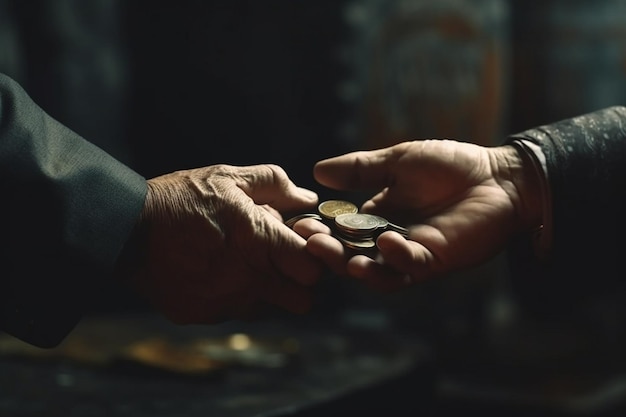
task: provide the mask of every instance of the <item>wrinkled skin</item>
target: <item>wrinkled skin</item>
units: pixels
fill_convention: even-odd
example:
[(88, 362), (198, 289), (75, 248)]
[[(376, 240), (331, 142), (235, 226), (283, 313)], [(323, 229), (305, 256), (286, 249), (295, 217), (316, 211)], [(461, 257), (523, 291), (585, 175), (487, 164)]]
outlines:
[(140, 294), (147, 298), (158, 310), (175, 323), (214, 323), (230, 319), (250, 319), (259, 314), (268, 306), (276, 306), (295, 313), (306, 312), (311, 306), (311, 287), (323, 272), (322, 264), (306, 251), (306, 241), (283, 224), (280, 212), (287, 210), (310, 210), (317, 202), (316, 193), (296, 187), (281, 168), (273, 165), (242, 167), (218, 165), (176, 172), (148, 180), (148, 193), (134, 239), (134, 255), (125, 267), (128, 283)]
[(302, 220), (293, 227), (297, 232), (308, 239), (308, 250), (329, 265), (335, 273), (365, 280), (370, 286), (382, 291), (391, 291), (413, 283), (484, 262), (498, 253), (513, 235), (530, 228), (541, 220), (540, 205), (538, 199), (536, 173), (525, 168), (517, 151), (511, 146), (488, 148), (472, 144), (446, 140), (407, 141), (381, 150), (355, 152), (318, 162), (314, 169), (315, 178), (320, 183), (335, 190), (372, 190), (375, 194), (362, 205), (361, 211), (380, 215), (409, 228), (409, 240), (389, 230), (377, 238), (378, 256), (374, 259), (362, 255), (350, 256), (338, 241), (331, 237), (327, 227), (312, 220)]

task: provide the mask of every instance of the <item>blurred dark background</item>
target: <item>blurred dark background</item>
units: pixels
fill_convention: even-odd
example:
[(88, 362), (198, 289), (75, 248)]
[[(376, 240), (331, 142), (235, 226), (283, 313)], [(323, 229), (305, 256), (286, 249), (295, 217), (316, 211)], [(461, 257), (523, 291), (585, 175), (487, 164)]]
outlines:
[(249, 164), (273, 161), (284, 166), (297, 182), (314, 187), (310, 172), (314, 160), (344, 151), (433, 136), (448, 137), (493, 145), (510, 133), (624, 101), (626, 61), (624, 50), (626, 5), (620, 0), (584, 1), (547, 0), (542, 2), (507, 0), (440, 1), (352, 0), (297, 2), (285, 0), (257, 1), (202, 1), (32, 0), (27, 2), (1, 0), (0, 7), (0, 69), (18, 80), (47, 112), (148, 177), (178, 169), (216, 163)]
[[(175, 170), (220, 163), (239, 165), (270, 163), (282, 165), (297, 184), (316, 190), (322, 199), (339, 197), (361, 202), (365, 195), (340, 196), (315, 184), (311, 174), (316, 160), (353, 150), (380, 147), (411, 139), (446, 137), (494, 146), (511, 133), (613, 105), (626, 104), (626, 1), (618, 0), (386, 0), (268, 1), (238, 0), (125, 0), (0, 0), (0, 70), (16, 79), (46, 112), (149, 178)], [(494, 351), (508, 350), (503, 358), (515, 357), (518, 364), (554, 363), (564, 357), (569, 368), (593, 362), (610, 350), (595, 370), (611, 367), (621, 345), (616, 344), (623, 320), (606, 311), (598, 312), (605, 326), (593, 347), (581, 328), (554, 331), (554, 322), (538, 327), (519, 317), (508, 288), (506, 264), (500, 256), (488, 265), (398, 294), (373, 294), (360, 287), (331, 278), (321, 286), (320, 304), (313, 314), (332, 317), (342, 310), (373, 311), (432, 341), (450, 369), (472, 375)], [(96, 307), (94, 313), (145, 310), (132, 296), (111, 291), (108, 305)]]

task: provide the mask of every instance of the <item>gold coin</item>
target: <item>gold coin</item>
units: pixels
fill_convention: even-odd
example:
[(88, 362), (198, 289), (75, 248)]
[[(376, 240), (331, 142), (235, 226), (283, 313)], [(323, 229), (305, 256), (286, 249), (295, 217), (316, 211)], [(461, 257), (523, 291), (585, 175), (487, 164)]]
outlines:
[(319, 204), (318, 208), (318, 212), (324, 217), (328, 219), (333, 219), (339, 215), (344, 214), (353, 214), (358, 212), (358, 207), (352, 203), (347, 201), (339, 200), (328, 200)]

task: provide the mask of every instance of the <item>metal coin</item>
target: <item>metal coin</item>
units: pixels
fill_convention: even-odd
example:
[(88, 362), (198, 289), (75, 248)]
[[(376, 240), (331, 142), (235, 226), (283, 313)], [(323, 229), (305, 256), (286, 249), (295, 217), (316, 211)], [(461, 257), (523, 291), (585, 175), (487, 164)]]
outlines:
[(365, 250), (372, 249), (376, 247), (375, 241), (373, 239), (361, 240), (354, 240), (348, 239), (340, 235), (334, 234), (333, 236), (343, 244), (347, 248), (357, 250)]
[(324, 217), (328, 219), (333, 219), (342, 214), (352, 214), (358, 212), (358, 207), (352, 203), (347, 201), (339, 200), (328, 200), (319, 204), (318, 208), (318, 212)]
[(356, 232), (360, 233), (365, 232), (370, 232), (376, 230), (379, 226), (379, 222), (376, 217), (368, 214), (355, 213), (353, 214), (342, 214), (335, 217), (335, 224), (342, 229), (351, 232)]
[(374, 215), (369, 215), (375, 218), (378, 221), (379, 225), (378, 227), (384, 229), (386, 229), (390, 224), (386, 219), (380, 216)]
[(306, 214), (301, 214), (293, 217), (285, 221), (284, 224), (291, 228), (295, 225), (295, 223), (302, 219), (307, 218), (313, 218), (319, 221), (323, 220), (322, 219), (319, 215), (312, 213), (304, 213)]
[(402, 235), (403, 237), (408, 238), (408, 229), (390, 222), (389, 223), (387, 227), (387, 230), (391, 230), (396, 232)]
[(401, 226), (395, 224), (380, 216), (372, 215), (377, 218), (379, 222), (379, 227), (384, 230), (389, 230), (394, 231), (400, 234), (407, 239), (408, 235), (408, 229), (405, 228)]

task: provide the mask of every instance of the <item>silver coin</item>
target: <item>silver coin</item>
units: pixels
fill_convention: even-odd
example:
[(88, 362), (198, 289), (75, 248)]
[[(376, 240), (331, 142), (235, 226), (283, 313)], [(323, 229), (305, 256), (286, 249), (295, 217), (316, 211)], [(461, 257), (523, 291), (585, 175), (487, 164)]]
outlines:
[(379, 225), (378, 227), (384, 229), (386, 229), (390, 224), (390, 222), (384, 218), (380, 216), (376, 215), (369, 215), (375, 218), (378, 221)]
[(389, 223), (387, 227), (387, 230), (391, 230), (396, 232), (402, 235), (403, 237), (408, 238), (408, 229), (390, 222)]
[(357, 213), (352, 214), (342, 214), (335, 217), (335, 222), (341, 229), (353, 232), (370, 232), (379, 228), (379, 220), (375, 216), (367, 214)]
[(352, 231), (344, 229), (338, 228), (337, 228), (336, 232), (347, 238), (354, 240), (362, 240), (373, 239), (377, 236), (374, 235), (376, 234), (371, 231)]
[(304, 213), (306, 214), (301, 214), (293, 217), (285, 221), (284, 224), (291, 228), (295, 225), (295, 223), (302, 219), (307, 218), (311, 218), (315, 219), (319, 221), (323, 221), (322, 220), (321, 216), (318, 215), (313, 213)]
[(405, 238), (408, 237), (408, 229), (405, 228), (401, 226), (395, 224), (380, 216), (372, 215), (377, 218), (379, 222), (379, 226), (381, 229), (394, 231), (404, 236)]
[(347, 248), (357, 250), (367, 250), (372, 249), (376, 247), (375, 241), (373, 239), (361, 240), (354, 240), (346, 238), (338, 234), (333, 234), (333, 236), (343, 244)]

